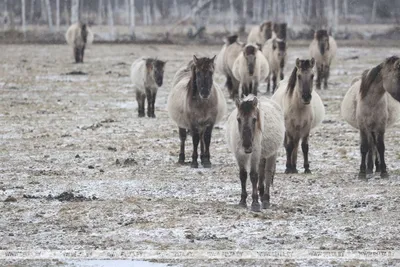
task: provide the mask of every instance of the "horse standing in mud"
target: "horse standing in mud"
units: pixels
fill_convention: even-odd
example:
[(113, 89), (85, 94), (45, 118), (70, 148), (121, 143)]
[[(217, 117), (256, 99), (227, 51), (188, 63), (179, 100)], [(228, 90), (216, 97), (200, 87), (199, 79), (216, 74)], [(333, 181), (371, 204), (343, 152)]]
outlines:
[(361, 161), (359, 175), (360, 178), (366, 178), (366, 175), (373, 173), (374, 157), (375, 157), (376, 172), (380, 172), (381, 177), (388, 177), (384, 153), (385, 151), (384, 135), (387, 128), (392, 126), (400, 119), (400, 60), (398, 56), (393, 56), (386, 59), (380, 64), (369, 70), (364, 71), (360, 80), (354, 81), (343, 99), (341, 106), (341, 116), (352, 126), (360, 130), (360, 143)]
[(310, 56), (316, 60), (317, 71), (317, 75), (316, 88), (321, 90), (321, 83), (323, 79), (324, 85), (324, 89), (328, 89), (328, 80), (330, 73), (330, 66), (336, 54), (337, 46), (335, 41), (333, 37), (329, 35), (326, 30), (319, 30), (314, 34), (314, 39), (309, 46)]
[(200, 141), (201, 151), (200, 157), (203, 167), (207, 168), (211, 167), (210, 156), (210, 150), (211, 136), (214, 125), (220, 121), (226, 112), (226, 102), (223, 93), (218, 86), (213, 80), (215, 55), (213, 58), (198, 58), (193, 55), (193, 60), (185, 67), (181, 68), (175, 75), (172, 88), (168, 98), (167, 108), (170, 118), (175, 121), (179, 128), (179, 135), (181, 143), (179, 158), (179, 163), (183, 164), (185, 160), (185, 142), (187, 134), (187, 130), (190, 130), (193, 142), (193, 150), (191, 167), (198, 168), (198, 155), (197, 148)]
[[(250, 178), (252, 185), (252, 200), (251, 211), (260, 211), (260, 205), (258, 199), (260, 194), (262, 202), (262, 208), (268, 208), (270, 201), (270, 186), (273, 182), (275, 172), (277, 153), (282, 144), (284, 137), (284, 119), (282, 111), (278, 104), (269, 99), (264, 99), (260, 101), (254, 95), (250, 95), (241, 100), (236, 98), (236, 108), (229, 117), (226, 123), (226, 139), (231, 152), (234, 154), (239, 167), (242, 192), (239, 205), (245, 207), (247, 198), (246, 183), (248, 173), (250, 170)], [(258, 195), (257, 188), (260, 190)]]
[(87, 45), (90, 45), (93, 41), (93, 37), (94, 39), (93, 33), (86, 24), (79, 23), (75, 23), (69, 27), (65, 35), (66, 40), (69, 45), (73, 47), (74, 56), (76, 64), (77, 63), (83, 63), (84, 53), (84, 51)]
[(313, 68), (316, 61), (312, 58), (311, 60), (304, 60), (296, 59), (295, 67), (290, 77), (288, 82), (285, 80), (279, 83), (279, 87), (272, 97), (282, 108), (284, 113), (286, 130), (284, 144), (287, 156), (286, 169), (285, 173), (297, 173), (297, 153), (300, 140), (302, 141), (301, 146), (304, 158), (304, 173), (311, 173), (308, 159), (309, 145), (308, 143), (310, 131), (318, 126), (322, 122), (325, 112), (324, 106), (322, 100), (313, 88), (313, 76), (314, 78)]
[(145, 100), (147, 96), (147, 99), (148, 108), (147, 113), (148, 117), (155, 118), (155, 103), (158, 87), (162, 87), (164, 72), (164, 67), (166, 62), (157, 59), (149, 58), (138, 58), (131, 66), (131, 72), (130, 77), (134, 87), (136, 94), (136, 98), (138, 105), (138, 117), (144, 117), (145, 113)]

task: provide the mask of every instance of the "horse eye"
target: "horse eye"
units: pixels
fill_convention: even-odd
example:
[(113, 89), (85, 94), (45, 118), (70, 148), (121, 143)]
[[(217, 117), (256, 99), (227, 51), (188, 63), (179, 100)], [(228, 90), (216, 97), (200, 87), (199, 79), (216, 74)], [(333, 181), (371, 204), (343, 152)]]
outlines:
[(312, 80), (314, 78), (314, 74), (312, 74), (311, 77)]
[(298, 75), (298, 79), (301, 79), (301, 75)]
[(241, 123), (241, 119), (239, 118), (237, 118), (238, 123), (240, 124)]

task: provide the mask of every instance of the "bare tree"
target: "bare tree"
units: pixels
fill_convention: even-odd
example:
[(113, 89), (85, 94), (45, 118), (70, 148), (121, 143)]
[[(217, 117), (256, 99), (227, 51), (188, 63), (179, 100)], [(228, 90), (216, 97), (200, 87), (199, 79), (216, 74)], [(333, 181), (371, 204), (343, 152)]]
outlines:
[(32, 23), (34, 15), (35, 0), (32, 0), (30, 1), (31, 5), (30, 3), (30, 8), (29, 21)]
[(242, 5), (242, 12), (241, 23), (239, 31), (241, 32), (245, 32), (245, 30), (247, 19), (247, 0), (243, 0)]
[(342, 7), (343, 11), (343, 15), (346, 20), (348, 16), (348, 0), (343, 0), (343, 9)]
[(115, 33), (114, 20), (113, 9), (112, 5), (111, 0), (107, 0), (107, 10), (108, 24), (110, 28), (111, 36), (112, 40), (116, 39), (115, 38)]
[(372, 10), (371, 21), (373, 24), (376, 20), (376, 14), (377, 2), (378, 1), (374, 0), (373, 3)]
[(56, 26), (58, 32), (60, 28), (60, 0), (56, 0)]
[(130, 13), (129, 11), (130, 17), (130, 33), (133, 37), (134, 36), (135, 24), (135, 0), (129, 0), (129, 9)]
[(234, 14), (235, 16), (234, 11), (235, 13), (234, 8), (234, 1), (232, 0), (230, 0), (230, 32), (233, 33), (234, 31)]
[(46, 7), (46, 0), (41, 0), (40, 3), (41, 7), (40, 11), (41, 10), (40, 20), (46, 22), (48, 21)]
[(24, 39), (26, 36), (26, 22), (25, 5), (25, 0), (21, 0), (21, 8), (22, 24), (22, 30), (24, 35)]
[(49, 24), (50, 31), (53, 31), (54, 30), (53, 26), (52, 13), (50, 2), (50, 0), (46, 0), (45, 2), (47, 11), (48, 24)]
[(72, 0), (71, 5), (71, 24), (77, 23), (79, 20), (79, 0)]
[(97, 14), (98, 24), (101, 24), (99, 25), (103, 24), (103, 13), (104, 9), (103, 0), (98, 0), (98, 10)]

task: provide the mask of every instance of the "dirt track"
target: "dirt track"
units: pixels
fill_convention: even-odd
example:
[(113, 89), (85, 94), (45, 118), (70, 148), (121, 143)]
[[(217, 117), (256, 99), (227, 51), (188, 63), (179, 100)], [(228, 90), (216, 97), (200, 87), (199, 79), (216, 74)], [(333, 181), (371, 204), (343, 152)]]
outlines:
[[(240, 197), (240, 186), (237, 166), (225, 143), (223, 125), (217, 126), (213, 133), (211, 152), (213, 167), (209, 169), (192, 169), (188, 166), (177, 166), (179, 146), (177, 128), (169, 119), (165, 108), (170, 83), (177, 68), (190, 60), (193, 53), (202, 56), (212, 56), (218, 52), (219, 46), (172, 46), (96, 45), (86, 52), (84, 65), (72, 64), (72, 53), (66, 45), (43, 46), (15, 45), (2, 45), (0, 56), (0, 249), (250, 249), (269, 250), (292, 249), (400, 249), (400, 178), (399, 125), (387, 131), (386, 140), (386, 155), (390, 179), (381, 179), (377, 176), (367, 181), (357, 180), (359, 160), (358, 133), (339, 118), (340, 102), (353, 77), (360, 75), (362, 70), (378, 64), (387, 56), (400, 53), (400, 49), (352, 48), (339, 48), (338, 57), (332, 68), (329, 91), (321, 91), (327, 113), (324, 123), (310, 138), (310, 164), (313, 174), (284, 175), (284, 155), (283, 147), (277, 165), (277, 174), (271, 197), (272, 208), (256, 214), (236, 207)], [(164, 86), (160, 89), (156, 104), (156, 119), (137, 118), (136, 100), (129, 81), (129, 66), (138, 56), (156, 56), (167, 61)], [(296, 260), (270, 263), (291, 266), (358, 266), (362, 262)], [(308, 49), (290, 47), (286, 77), (292, 68), (296, 57), (307, 57)], [(207, 266), (211, 262), (179, 261), (186, 266)], [(373, 266), (392, 266), (400, 262), (368, 262)], [(238, 261), (231, 264), (252, 266), (261, 262)], [(82, 71), (88, 75), (64, 75), (72, 71)], [(45, 262), (30, 262), (28, 266), (45, 266)], [(224, 78), (218, 75), (215, 80), (223, 86)], [(191, 154), (191, 140), (187, 144), (187, 153)], [(2, 202), (11, 196), (15, 202)], [(298, 166), (302, 166), (302, 158), (300, 154)], [(228, 101), (230, 112), (234, 103)], [(265, 83), (260, 91), (265, 94)], [(230, 262), (212, 262), (225, 264)]]

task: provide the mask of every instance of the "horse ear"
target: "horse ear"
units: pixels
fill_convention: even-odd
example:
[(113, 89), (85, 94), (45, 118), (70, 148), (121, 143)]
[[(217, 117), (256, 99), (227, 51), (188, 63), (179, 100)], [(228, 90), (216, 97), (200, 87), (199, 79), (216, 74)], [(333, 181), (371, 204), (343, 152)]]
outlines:
[(257, 46), (260, 51), (262, 51), (262, 44), (258, 43), (256, 43)]
[(215, 55), (209, 60), (212, 62), (214, 62), (216, 57), (216, 55)]
[(300, 60), (301, 59), (297, 58), (295, 63), (297, 68), (299, 69), (300, 67)]
[[(312, 56), (311, 61), (311, 68), (313, 68), (315, 64), (315, 60)], [(296, 60), (296, 64), (297, 66), (297, 62)]]
[(239, 98), (236, 98), (235, 103), (235, 104), (238, 110), (240, 108), (240, 104), (241, 102)]
[(198, 59), (194, 54), (193, 57), (193, 61), (196, 66), (198, 62)]

